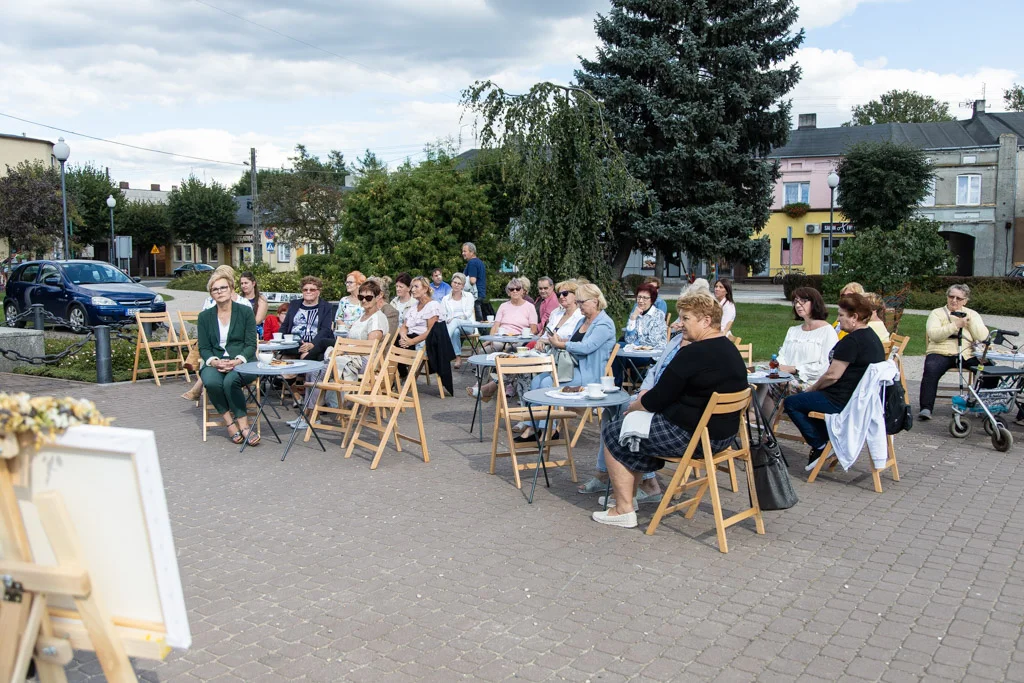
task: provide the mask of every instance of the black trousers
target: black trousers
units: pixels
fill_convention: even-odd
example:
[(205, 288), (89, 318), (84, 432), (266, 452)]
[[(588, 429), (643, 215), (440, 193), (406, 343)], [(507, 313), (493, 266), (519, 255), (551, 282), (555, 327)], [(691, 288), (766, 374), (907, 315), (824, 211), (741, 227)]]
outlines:
[[(927, 354), (925, 361), (920, 390), (919, 405), (920, 409), (933, 410), (939, 381), (944, 374), (957, 366), (957, 357), (934, 354)], [(977, 358), (971, 358), (963, 361), (963, 368), (968, 369), (977, 368), (980, 364)], [(994, 388), (998, 383), (998, 378), (989, 378), (984, 381), (983, 388)], [(994, 365), (993, 361), (986, 361), (985, 365)]]

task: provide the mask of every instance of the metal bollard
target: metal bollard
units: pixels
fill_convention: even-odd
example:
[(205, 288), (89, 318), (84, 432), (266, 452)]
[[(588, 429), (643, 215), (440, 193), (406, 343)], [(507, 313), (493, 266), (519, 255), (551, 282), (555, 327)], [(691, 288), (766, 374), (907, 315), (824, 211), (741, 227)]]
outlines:
[(113, 383), (112, 370), (112, 356), (111, 351), (110, 326), (101, 325), (94, 328), (96, 357), (97, 383), (102, 384)]
[(153, 336), (153, 327), (152, 323), (143, 323), (143, 328), (146, 338), (152, 340)]
[(44, 308), (42, 304), (32, 304), (31, 308), (33, 315), (33, 323), (34, 329), (40, 330), (44, 330)]

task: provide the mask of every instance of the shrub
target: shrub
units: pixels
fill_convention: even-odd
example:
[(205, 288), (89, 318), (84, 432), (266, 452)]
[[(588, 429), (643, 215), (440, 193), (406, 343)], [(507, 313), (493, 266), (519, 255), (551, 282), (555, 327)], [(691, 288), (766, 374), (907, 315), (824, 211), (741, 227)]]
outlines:
[(782, 207), (782, 212), (792, 218), (798, 218), (808, 213), (811, 208), (809, 204), (804, 202), (793, 202)]
[(787, 300), (792, 300), (792, 292), (799, 287), (810, 287), (822, 292), (824, 288), (822, 284), (824, 276), (820, 275), (810, 275), (799, 273), (791, 273), (784, 276), (783, 283), (784, 295)]
[(630, 294), (634, 293), (638, 287), (642, 284), (646, 278), (646, 276), (639, 274), (630, 274), (622, 277), (623, 285), (623, 289)]
[(209, 278), (209, 274), (203, 274), (197, 273), (182, 276), (177, 278), (173, 278), (166, 286), (168, 289), (194, 291), (207, 291), (207, 285)]

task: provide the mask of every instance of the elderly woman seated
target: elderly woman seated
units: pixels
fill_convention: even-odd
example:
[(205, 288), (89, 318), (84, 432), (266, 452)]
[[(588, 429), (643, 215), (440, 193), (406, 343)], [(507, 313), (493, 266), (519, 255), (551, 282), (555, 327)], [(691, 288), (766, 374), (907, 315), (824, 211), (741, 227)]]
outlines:
[[(652, 388), (643, 392), (625, 413), (640, 411), (653, 413), (648, 439), (641, 440), (639, 452), (620, 444), (619, 438), (624, 416), (607, 421), (602, 431), (606, 462), (615, 498), (615, 505), (606, 511), (593, 512), (592, 518), (599, 523), (630, 528), (638, 526), (634, 499), (643, 474), (660, 470), (665, 464), (663, 457), (681, 457), (691, 440), (701, 436), (694, 433), (713, 393), (730, 393), (742, 391), (748, 387), (745, 362), (733, 343), (720, 330), (722, 310), (710, 293), (686, 294), (677, 301), (677, 310), (688, 343), (680, 348)], [(737, 433), (738, 423), (734, 415), (716, 415), (709, 420), (708, 427), (712, 451), (718, 452), (729, 447)]]
[[(636, 303), (628, 319), (623, 338), (624, 345), (645, 346), (653, 350), (661, 350), (667, 342), (667, 324), (664, 312), (653, 305), (658, 299), (658, 289), (651, 284), (642, 284), (635, 290)], [(622, 385), (627, 364), (625, 360), (617, 358), (612, 365), (616, 386)], [(650, 362), (636, 361), (633, 365), (639, 370), (647, 367)]]
[(814, 412), (829, 414), (840, 413), (852, 397), (869, 365), (885, 360), (884, 348), (877, 334), (868, 326), (872, 311), (871, 305), (862, 294), (850, 294), (840, 297), (838, 318), (841, 327), (846, 333), (832, 349), (830, 366), (807, 391), (787, 397), (783, 405), (785, 412), (797, 427), (810, 447), (809, 464), (813, 464), (820, 456), (828, 442), (828, 434), (824, 420), (809, 417), (809, 413)]

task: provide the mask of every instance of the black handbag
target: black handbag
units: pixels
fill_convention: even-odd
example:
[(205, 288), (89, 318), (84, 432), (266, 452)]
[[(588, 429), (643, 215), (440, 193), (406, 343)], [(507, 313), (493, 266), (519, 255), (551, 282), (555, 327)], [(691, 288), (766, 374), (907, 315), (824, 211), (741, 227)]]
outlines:
[(791, 508), (799, 501), (791, 482), (788, 471), (788, 464), (777, 441), (771, 436), (765, 435), (759, 444), (752, 447), (752, 455), (753, 477), (760, 510), (779, 510)]

